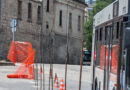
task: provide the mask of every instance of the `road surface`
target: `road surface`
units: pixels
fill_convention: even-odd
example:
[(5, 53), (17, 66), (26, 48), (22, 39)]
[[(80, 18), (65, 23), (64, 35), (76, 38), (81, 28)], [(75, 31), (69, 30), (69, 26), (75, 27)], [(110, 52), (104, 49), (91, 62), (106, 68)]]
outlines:
[[(34, 80), (20, 79), (10, 79), (5, 76), (8, 74), (12, 74), (18, 67), (18, 65), (14, 66), (0, 66), (0, 90), (37, 90), (37, 86), (36, 87), (37, 81), (38, 80)], [(67, 83), (67, 90), (78, 90), (79, 84), (79, 76), (80, 66), (76, 65), (68, 65)], [(91, 79), (92, 81), (91, 75), (92, 77), (91, 72), (91, 66), (83, 66), (82, 84), (82, 89), (80, 90), (91, 90)], [(61, 65), (55, 64), (53, 66), (53, 74), (57, 73), (58, 79), (60, 84), (60, 80), (63, 79), (64, 79), (65, 71), (65, 65)], [(46, 64), (44, 65), (45, 69), (45, 84), (46, 88), (44, 89), (48, 90), (49, 80), (49, 73), (50, 65), (48, 64)], [(40, 81), (41, 80), (39, 80), (38, 85), (40, 85)], [(40, 68), (40, 65), (38, 65), (38, 68)], [(39, 75), (39, 79), (40, 79), (40, 73)], [(38, 90), (40, 90), (40, 86), (38, 88), (39, 88)], [(52, 89), (55, 90), (59, 90), (57, 89)]]

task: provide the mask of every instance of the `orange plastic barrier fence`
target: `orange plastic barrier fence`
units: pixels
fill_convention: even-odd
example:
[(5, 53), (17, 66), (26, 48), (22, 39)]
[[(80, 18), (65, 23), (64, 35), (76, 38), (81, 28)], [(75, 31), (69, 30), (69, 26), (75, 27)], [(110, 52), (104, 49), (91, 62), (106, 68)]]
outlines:
[(8, 78), (21, 78), (30, 79), (34, 79), (34, 63), (35, 55), (35, 51), (32, 47), (32, 44), (29, 42), (25, 42), (13, 41), (11, 44), (10, 50), (9, 51), (8, 56), (7, 58), (12, 62), (15, 64), (16, 63), (21, 63), (21, 64), (18, 68), (15, 73), (11, 75), (7, 75)]
[[(109, 63), (111, 63), (111, 71), (112, 73), (117, 73), (117, 68), (118, 68), (118, 60), (119, 58), (118, 58), (119, 45), (114, 45), (112, 46), (112, 52), (110, 51), (110, 60), (109, 60)], [(105, 56), (106, 56), (106, 68), (107, 68), (107, 64), (108, 64), (108, 48), (106, 47), (106, 50), (105, 50), (105, 45), (102, 45), (100, 49), (101, 51), (100, 51), (100, 68), (104, 69)], [(105, 52), (105, 51), (107, 51)], [(106, 54), (106, 55), (105, 55)]]

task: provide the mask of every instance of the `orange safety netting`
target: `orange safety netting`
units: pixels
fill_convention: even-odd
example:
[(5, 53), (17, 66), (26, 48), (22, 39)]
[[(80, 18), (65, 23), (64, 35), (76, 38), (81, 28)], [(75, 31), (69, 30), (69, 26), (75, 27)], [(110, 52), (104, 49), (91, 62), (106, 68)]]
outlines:
[(11, 44), (11, 45), (8, 55), (8, 59), (15, 64), (16, 63), (21, 63), (21, 64), (18, 68), (15, 73), (11, 75), (7, 75), (8, 78), (23, 78), (30, 79), (34, 79), (34, 63), (35, 55), (35, 51), (32, 47), (32, 44), (29, 42), (25, 42), (13, 41)]
[[(118, 60), (119, 58), (118, 59), (119, 45), (114, 45), (112, 46), (112, 52), (110, 51), (110, 58), (109, 58), (110, 60), (108, 60), (108, 47), (104, 45), (102, 45), (100, 49), (100, 68), (104, 69), (105, 56), (106, 57), (106, 68), (107, 68), (108, 61), (109, 61), (109, 63), (111, 63), (111, 71), (112, 73), (117, 73), (117, 68), (118, 68)], [(106, 47), (106, 50), (105, 50), (105, 47)], [(105, 52), (106, 51), (106, 52)], [(106, 54), (106, 55), (105, 54)]]

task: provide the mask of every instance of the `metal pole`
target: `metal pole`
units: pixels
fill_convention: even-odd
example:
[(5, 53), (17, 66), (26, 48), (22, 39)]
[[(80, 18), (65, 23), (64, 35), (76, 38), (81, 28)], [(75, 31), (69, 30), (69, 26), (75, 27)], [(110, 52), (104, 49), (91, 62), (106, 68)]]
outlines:
[(52, 74), (51, 76), (52, 72), (51, 61), (52, 61), (51, 50), (51, 44), (50, 37), (50, 33), (49, 35), (49, 53), (50, 57), (49, 55), (50, 59), (50, 66), (49, 79), (49, 86), (48, 90), (51, 90), (51, 78)]
[(104, 81), (103, 85), (103, 89), (105, 90), (106, 88), (106, 74), (107, 76), (106, 71), (107, 73), (106, 66), (107, 61), (106, 58), (107, 60), (106, 56), (107, 52), (106, 54), (107, 50), (107, 46), (108, 38), (107, 30), (108, 32), (107, 28), (105, 28), (106, 38), (105, 46), (106, 44), (105, 51), (105, 56), (104, 69), (104, 78), (103, 83)]
[(66, 35), (67, 39), (67, 46), (66, 44), (67, 49), (66, 47), (67, 50), (66, 53), (67, 51), (66, 55), (65, 68), (65, 90), (66, 90), (67, 86), (67, 66), (69, 58), (69, 51), (68, 53), (69, 45), (68, 47), (69, 43), (69, 36), (68, 23), (68, 19), (69, 15), (68, 12), (69, 14), (68, 5), (68, 0), (67, 1), (67, 15), (66, 19), (67, 19), (66, 25), (67, 33), (66, 32), (67, 36)]
[[(106, 46), (105, 48), (105, 55), (104, 68), (104, 78), (103, 83), (104, 81), (103, 85), (103, 89), (105, 90), (106, 88), (106, 53), (107, 49), (106, 51), (107, 47)], [(105, 41), (105, 45), (107, 46), (107, 43)]]
[(111, 28), (109, 26), (108, 37), (109, 37), (108, 44), (108, 58), (107, 62), (108, 60), (107, 65), (107, 90), (109, 90), (109, 79), (110, 77), (109, 78), (110, 73), (110, 69), (109, 71), (110, 67), (110, 61), (109, 63), (110, 59), (110, 50), (111, 46), (110, 48), (111, 44)]
[[(14, 31), (12, 32), (13, 36), (12, 37), (14, 42)], [(13, 29), (13, 28), (12, 27), (12, 29)]]
[(54, 8), (55, 4), (55, 0), (53, 2), (54, 6), (53, 7), (53, 13), (54, 17), (53, 18), (53, 22), (51, 23), (53, 23), (49, 36), (49, 46), (51, 47), (49, 47), (50, 61), (50, 67), (49, 80), (49, 88), (47, 89), (51, 90), (49, 89), (53, 90), (53, 60), (54, 56), (53, 58), (54, 52), (53, 50), (54, 48), (53, 44), (54, 45), (53, 39), (54, 37), (53, 33), (54, 35), (53, 28), (54, 30), (55, 17), (55, 6)]
[(36, 85), (37, 89), (35, 90), (38, 90), (38, 84), (39, 86), (38, 82), (38, 78), (39, 80), (38, 75), (38, 64), (36, 64), (36, 79), (35, 77), (36, 81)]
[(43, 31), (44, 23), (44, 0), (42, 0), (42, 5), (41, 14), (42, 12), (41, 17), (42, 21), (41, 28), (41, 64), (43, 61), (43, 66), (40, 67), (44, 69), (42, 69), (43, 71), (43, 79), (42, 77), (43, 81), (43, 84), (42, 82), (43, 86), (43, 90), (45, 90), (45, 72), (44, 68), (43, 55), (43, 33), (44, 29)]
[[(121, 70), (120, 72), (122, 65), (121, 66), (122, 58), (122, 43), (123, 35), (123, 31), (121, 27), (120, 31), (119, 44), (119, 57), (118, 61), (119, 59), (118, 63), (117, 76), (117, 90), (121, 90), (122, 86), (121, 88), (120, 81), (120, 77), (121, 79), (120, 74)], [(120, 22), (120, 26), (123, 26), (121, 24)]]
[[(42, 70), (41, 72), (42, 68), (42, 59), (43, 61), (42, 57), (43, 53), (42, 52), (42, 41), (41, 39), (40, 47), (41, 52), (40, 53), (41, 58), (40, 65), (40, 90), (42, 90), (43, 86), (42, 88), (43, 82), (42, 84), (43, 80), (42, 75)], [(41, 33), (41, 37), (42, 39), (42, 33)], [(42, 28), (41, 30), (41, 31), (42, 32)], [(42, 25), (40, 26), (42, 27)]]
[(51, 65), (50, 67), (49, 78), (49, 85), (48, 90), (50, 90), (50, 83), (51, 71)]
[(79, 90), (81, 90), (81, 85), (82, 75), (82, 71), (83, 59), (83, 49), (84, 41), (82, 39), (82, 42), (81, 52), (80, 61), (80, 72), (79, 85)]
[(52, 90), (53, 90), (53, 39), (51, 37), (51, 74), (52, 86)]
[(51, 42), (49, 43), (51, 43), (50, 52), (50, 74), (51, 86), (51, 90), (53, 90), (53, 40), (51, 38)]

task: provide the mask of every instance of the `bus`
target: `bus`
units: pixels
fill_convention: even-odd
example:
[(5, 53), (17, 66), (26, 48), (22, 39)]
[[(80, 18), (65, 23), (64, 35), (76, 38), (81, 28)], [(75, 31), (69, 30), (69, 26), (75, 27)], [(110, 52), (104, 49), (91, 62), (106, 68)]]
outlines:
[(99, 12), (94, 16), (93, 35), (92, 54), (92, 90), (130, 90), (130, 0), (115, 0), (115, 1)]

